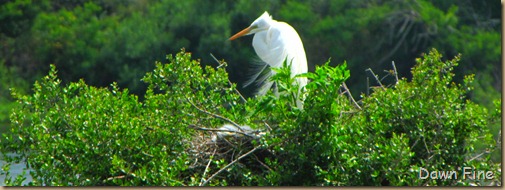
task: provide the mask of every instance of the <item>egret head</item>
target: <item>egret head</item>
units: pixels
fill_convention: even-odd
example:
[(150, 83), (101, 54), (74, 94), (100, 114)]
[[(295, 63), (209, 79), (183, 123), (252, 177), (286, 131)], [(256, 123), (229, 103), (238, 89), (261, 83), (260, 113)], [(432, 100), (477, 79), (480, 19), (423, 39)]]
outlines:
[(269, 13), (265, 11), (264, 13), (251, 24), (249, 28), (251, 28), (250, 32), (247, 34), (253, 34), (260, 31), (265, 30), (269, 28), (272, 20), (271, 15), (267, 14)]
[(272, 20), (271, 15), (267, 14), (269, 13), (265, 11), (262, 15), (258, 18), (247, 28), (246, 28), (229, 38), (229, 40), (233, 40), (242, 36), (253, 34), (261, 31), (266, 30), (270, 27)]

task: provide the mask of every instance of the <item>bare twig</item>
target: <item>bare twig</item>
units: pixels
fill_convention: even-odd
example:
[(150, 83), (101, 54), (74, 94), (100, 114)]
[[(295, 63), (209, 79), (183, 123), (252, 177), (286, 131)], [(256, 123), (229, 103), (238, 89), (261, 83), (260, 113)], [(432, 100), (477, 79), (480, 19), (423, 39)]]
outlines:
[(251, 154), (255, 157), (256, 161), (257, 161), (264, 167), (268, 169), (270, 171), (274, 171), (264, 163), (260, 161), (258, 157), (254, 154)]
[(394, 74), (396, 81), (397, 84), (399, 80), (398, 76), (398, 73), (396, 68), (395, 63), (396, 62), (392, 61), (392, 65), (394, 70)]
[(385, 70), (383, 71), (387, 74), (383, 76), (380, 80), (382, 81), (389, 76), (392, 75), (391, 71), (387, 70)]
[(369, 68), (365, 70), (368, 71), (374, 76), (374, 77), (382, 89), (385, 89), (381, 82), (378, 78), (376, 74), (375, 76), (375, 73)]
[(270, 132), (271, 130), (272, 132), (272, 129), (269, 124), (265, 121), (263, 121), (263, 122)]
[[(216, 68), (219, 68), (223, 66), (226, 66), (226, 62), (221, 62), (211, 53), (210, 52), (211, 57), (220, 65)], [(247, 102), (247, 101), (241, 93), (235, 88), (234, 89), (234, 90), (240, 97), (242, 101)], [(228, 82), (230, 86), (233, 86), (230, 80), (229, 79), (228, 77)]]
[(239, 157), (221, 169), (215, 173), (210, 177), (202, 184), (199, 186), (204, 186), (211, 180), (219, 174), (237, 162), (247, 156), (251, 154), (259, 148), (262, 146), (257, 146), (248, 152)]
[(486, 154), (487, 154), (491, 153), (488, 151), (484, 151), (486, 152), (483, 152), (470, 159), (469, 161), (472, 161)]
[(217, 150), (217, 148), (215, 148), (213, 153), (212, 154), (209, 159), (209, 161), (205, 169), (201, 179), (200, 186), (202, 186), (202, 183), (206, 180), (204, 179), (206, 175), (206, 174), (208, 171), (210, 164), (211, 163), (214, 156)]
[(424, 138), (423, 137), (423, 142), (428, 153), (431, 153), (431, 151), (430, 151), (426, 142)]
[[(247, 102), (247, 101), (241, 93), (235, 88), (233, 88), (234, 90), (240, 97), (243, 102)], [(228, 82), (231, 87), (232, 85), (232, 84), (230, 80), (228, 78)]]
[(210, 53), (211, 57), (219, 64), (217, 67), (218, 68), (220, 68), (224, 66), (226, 67), (227, 66), (226, 62), (222, 62), (217, 59), (212, 53)]
[(154, 156), (143, 151), (142, 150), (142, 154), (143, 154), (150, 157), (154, 157)]
[[(223, 139), (224, 141), (225, 142), (230, 146), (233, 148), (229, 150), (232, 151), (233, 151), (232, 154), (232, 159), (235, 151), (238, 147), (233, 143), (228, 140), (228, 139), (225, 138)], [(229, 152), (228, 150), (227, 154)]]
[(115, 176), (107, 178), (106, 181), (110, 181), (116, 179), (122, 179), (126, 177), (125, 175), (121, 175), (119, 176)]
[(209, 112), (201, 108), (200, 108), (193, 103), (188, 97), (185, 97), (188, 102), (194, 107), (200, 111), (204, 113), (212, 116), (219, 119), (226, 121), (230, 123), (236, 127), (241, 131), (243, 132), (243, 131), (240, 125), (239, 125), (233, 121), (225, 117)]
[(342, 85), (345, 89), (347, 94), (348, 94), (349, 97), (355, 105), (355, 106), (361, 110), (362, 109), (355, 100), (350, 92), (350, 91), (347, 86), (345, 82), (343, 82)]
[(369, 77), (367, 77), (366, 85), (367, 84), (366, 94), (368, 97), (370, 93), (369, 92), (370, 88), (369, 81)]
[(411, 150), (416, 146), (419, 141), (419, 138), (416, 139), (416, 140), (410, 148)]

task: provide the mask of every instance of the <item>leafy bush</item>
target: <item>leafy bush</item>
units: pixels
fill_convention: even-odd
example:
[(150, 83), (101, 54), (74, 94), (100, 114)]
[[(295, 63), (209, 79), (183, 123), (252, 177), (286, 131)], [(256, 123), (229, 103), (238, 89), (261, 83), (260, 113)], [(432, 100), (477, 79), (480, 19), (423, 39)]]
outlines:
[[(497, 109), (491, 112), (467, 99), (473, 77), (466, 76), (463, 84), (454, 84), (452, 72), (459, 58), (443, 62), (439, 53), (433, 50), (418, 61), (411, 81), (401, 77), (392, 87), (381, 86), (373, 87), (375, 92), (356, 103), (347, 88), (341, 88), (350, 75), (346, 62), (333, 68), (327, 63), (302, 76), (311, 79), (304, 94), (304, 110), (296, 107), (298, 88), (291, 83), (289, 64), (280, 69), (272, 79), (277, 82), (278, 96), (271, 92), (261, 97), (244, 99), (230, 81), (223, 62), (215, 69), (209, 66), (202, 68), (199, 61), (191, 60), (191, 54), (182, 51), (174, 57), (168, 56), (168, 64), (156, 63), (156, 68), (141, 79), (149, 85), (143, 101), (112, 84), (109, 88), (98, 88), (86, 85), (83, 80), (63, 86), (56, 75), (56, 69), (53, 65), (48, 75), (34, 84), (32, 96), (13, 92), (19, 106), (11, 113), (12, 133), (2, 135), (2, 152), (17, 152), (19, 157), (8, 158), (13, 161), (26, 157), (27, 163), (33, 170), (33, 185), (212, 185), (336, 185), (340, 186), (377, 185), (484, 185), (490, 181), (450, 180), (424, 180), (419, 178), (420, 166), (429, 170), (455, 170), (459, 167), (470, 166), (478, 170), (495, 171), (495, 179), (500, 179), (499, 165), (490, 161), (490, 153), (499, 149), (487, 127), (491, 124), (500, 122), (499, 101), (494, 102)], [(265, 135), (256, 141), (244, 138), (226, 140), (222, 145), (210, 140), (214, 129), (229, 123), (236, 125), (247, 125)], [(480, 140), (485, 147), (474, 146)], [(18, 179), (8, 185), (19, 185)]]
[[(185, 168), (184, 164), (186, 159), (184, 139), (189, 137), (187, 131), (178, 129), (170, 123), (165, 121), (165, 114), (160, 114), (159, 110), (143, 109), (153, 107), (152, 102), (140, 103), (136, 96), (128, 94), (127, 90), (120, 91), (116, 84), (112, 84), (110, 89), (90, 87), (81, 81), (61, 87), (56, 75), (56, 67), (52, 66), (48, 76), (35, 83), (33, 96), (25, 96), (13, 93), (21, 106), (11, 114), (13, 133), (9, 135), (3, 134), (3, 142), (7, 149), (27, 158), (27, 164), (34, 170), (31, 174), (35, 180), (30, 185), (181, 185), (180, 174)], [(160, 173), (152, 175), (149, 171), (157, 171)]]
[[(451, 71), (457, 64), (458, 58), (445, 62), (441, 62), (441, 56), (435, 49), (421, 59), (417, 59), (417, 64), (412, 72), (413, 78), (410, 82), (405, 79), (399, 80), (393, 88), (378, 87), (373, 94), (368, 97), (363, 98), (363, 109), (350, 118), (336, 122), (335, 127), (342, 132), (333, 135), (335, 147), (333, 154), (336, 165), (329, 169), (327, 176), (329, 184), (343, 185), (376, 185), (381, 184), (396, 185), (454, 185), (462, 183), (461, 180), (420, 180), (418, 174), (420, 166), (431, 171), (441, 171), (460, 170), (459, 167), (472, 166), (477, 170), (481, 169), (492, 170), (488, 167), (483, 167), (475, 162), (469, 162), (468, 156), (476, 154), (474, 148), (476, 141), (483, 141), (489, 150), (497, 149), (496, 144), (487, 128), (489, 119), (493, 116), (485, 109), (466, 99), (466, 95), (470, 90), (471, 76), (467, 76), (463, 85), (457, 85), (451, 81), (454, 75)], [(489, 163), (489, 156), (478, 160), (481, 163)], [(495, 175), (501, 174), (494, 168)]]

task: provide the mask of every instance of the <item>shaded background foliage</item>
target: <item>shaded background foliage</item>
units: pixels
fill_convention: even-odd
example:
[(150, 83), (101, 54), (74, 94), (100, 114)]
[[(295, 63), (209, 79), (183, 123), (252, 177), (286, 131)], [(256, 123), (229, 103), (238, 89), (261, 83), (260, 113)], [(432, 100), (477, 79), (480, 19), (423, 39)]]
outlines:
[[(323, 63), (330, 57), (336, 62), (347, 61), (351, 70), (350, 87), (357, 98), (361, 92), (366, 92), (366, 67), (378, 71), (389, 69), (391, 61), (397, 62), (397, 69), (402, 76), (410, 76), (410, 69), (414, 63), (413, 59), (433, 46), (450, 58), (462, 52), (461, 67), (455, 72), (463, 74), (477, 73), (478, 87), (472, 97), (490, 106), (485, 96), (498, 97), (501, 81), (500, 57), (500, 7), (497, 1), (442, 1), (427, 0), (391, 1), (369, 0), (365, 1), (321, 0), (291, 1), (223, 1), (215, 2), (192, 0), (182, 2), (170, 0), (150, 1), (110, 1), (94, 0), (48, 1), (13, 0), (1, 3), (0, 24), (1, 57), (5, 62), (6, 67), (18, 67), (20, 72), (14, 73), (30, 83), (48, 71), (48, 64), (54, 63), (59, 69), (64, 82), (75, 81), (83, 77), (91, 85), (106, 86), (115, 80), (122, 87), (128, 87), (130, 91), (140, 95), (147, 88), (140, 81), (142, 74), (153, 68), (154, 60), (162, 60), (165, 53), (174, 53), (184, 46), (205, 64), (216, 65), (209, 54), (213, 54), (228, 61), (232, 66), (228, 68), (232, 82), (242, 83), (247, 70), (243, 67), (253, 60), (255, 56), (250, 37), (229, 43), (226, 39), (233, 33), (247, 26), (264, 11), (269, 11), (275, 19), (288, 22), (297, 29), (304, 43), (309, 63), (309, 70), (313, 70), (315, 65)], [(249, 96), (251, 89), (244, 89), (245, 94)], [(2, 85), (3, 92), (8, 88)]]

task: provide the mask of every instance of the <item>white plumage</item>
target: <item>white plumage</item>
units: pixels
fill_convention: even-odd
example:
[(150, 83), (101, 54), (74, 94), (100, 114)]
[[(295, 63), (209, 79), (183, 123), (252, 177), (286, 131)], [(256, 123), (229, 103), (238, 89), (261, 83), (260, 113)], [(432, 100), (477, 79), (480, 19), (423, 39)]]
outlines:
[[(302, 42), (298, 34), (294, 28), (285, 22), (280, 22), (272, 19), (268, 12), (265, 12), (258, 18), (247, 28), (230, 37), (230, 41), (245, 35), (255, 34), (252, 45), (256, 53), (261, 60), (273, 68), (281, 68), (285, 59), (291, 64), (291, 77), (302, 73), (306, 73), (308, 69), (306, 57)], [(271, 81), (265, 81), (258, 91), (257, 95), (263, 95), (270, 89), (273, 84)], [(299, 86), (299, 94), (304, 86), (308, 83), (305, 77), (295, 79)], [(265, 69), (266, 65), (257, 71), (257, 73), (253, 73), (253, 80), (259, 77), (259, 74)], [(297, 105), (300, 109), (303, 107), (302, 102), (299, 97), (297, 100)], [(272, 70), (263, 78), (265, 79), (275, 74), (276, 73)]]

